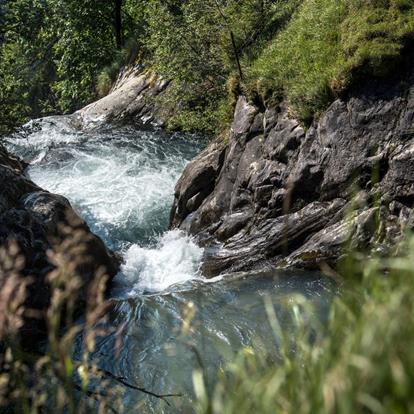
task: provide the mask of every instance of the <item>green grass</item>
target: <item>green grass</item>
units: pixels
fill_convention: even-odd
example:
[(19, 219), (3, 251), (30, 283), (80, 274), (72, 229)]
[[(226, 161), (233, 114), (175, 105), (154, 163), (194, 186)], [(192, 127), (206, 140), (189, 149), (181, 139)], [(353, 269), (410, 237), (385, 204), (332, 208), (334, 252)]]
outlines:
[(247, 88), (250, 92), (258, 92), (265, 102), (271, 98), (287, 98), (295, 115), (305, 122), (325, 109), (336, 95), (347, 88), (354, 79), (361, 76), (369, 77), (387, 75), (393, 68), (392, 63), (398, 62), (402, 55), (403, 47), (414, 34), (414, 2), (410, 0), (304, 0), (284, 30), (274, 38), (256, 61), (250, 67)]
[[(410, 241), (405, 256), (398, 259), (382, 259), (362, 260), (363, 267), (355, 261), (347, 269), (348, 286), (344, 286), (345, 293), (334, 301), (329, 318), (328, 326), (322, 329), (317, 321), (304, 320), (299, 310), (303, 303), (299, 298), (297, 306), (293, 308), (292, 317), (296, 322), (296, 328), (290, 336), (283, 335), (272, 307), (268, 306), (268, 313), (276, 334), (281, 340), (280, 361), (271, 363), (267, 360), (265, 355), (256, 355), (251, 349), (245, 349), (225, 371), (212, 394), (205, 392), (200, 377), (195, 376), (195, 384), (198, 391), (198, 413), (280, 413), (293, 414), (414, 413), (414, 301), (414, 238)], [(292, 339), (295, 344), (292, 352)]]
[[(160, 25), (158, 17), (155, 21), (155, 37), (149, 47), (149, 61), (155, 61), (157, 70), (174, 79), (177, 91), (174, 103), (179, 102), (177, 113), (172, 122), (174, 127), (187, 130), (199, 129), (211, 134), (221, 132), (230, 121), (228, 116), (222, 117), (234, 110), (234, 100), (231, 93), (224, 86), (226, 80), (238, 78), (237, 90), (242, 90), (253, 101), (270, 106), (285, 98), (290, 106), (292, 115), (307, 125), (324, 111), (332, 101), (357, 81), (386, 76), (393, 71), (403, 57), (404, 49), (414, 37), (414, 0), (282, 0), (266, 3), (265, 12), (256, 16), (260, 7), (256, 0), (244, 0), (240, 2), (228, 2), (223, 13), (227, 18), (229, 26), (217, 25), (221, 18), (219, 13), (214, 20), (208, 19), (209, 13), (217, 12), (213, 2), (192, 0), (192, 6), (185, 9), (189, 16), (182, 29), (186, 34), (190, 25), (195, 23), (194, 30), (198, 32), (196, 47), (204, 51), (204, 55), (194, 55), (182, 38), (193, 39), (187, 35), (175, 38), (167, 24)], [(229, 40), (229, 30), (234, 32), (241, 59), (241, 64), (244, 80), (240, 81), (232, 47)], [(190, 19), (193, 13), (206, 19)], [(206, 89), (206, 78), (210, 89)], [(224, 102), (224, 106), (217, 103)]]

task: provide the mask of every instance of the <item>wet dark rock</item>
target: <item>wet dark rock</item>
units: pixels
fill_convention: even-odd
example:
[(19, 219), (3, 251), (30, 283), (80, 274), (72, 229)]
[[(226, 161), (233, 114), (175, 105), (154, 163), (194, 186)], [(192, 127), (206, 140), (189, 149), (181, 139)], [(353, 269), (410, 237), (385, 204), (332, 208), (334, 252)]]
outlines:
[[(50, 302), (50, 287), (47, 278), (48, 273), (54, 269), (54, 265), (50, 260), (50, 255), (59, 250), (60, 246), (72, 235), (82, 233), (83, 246), (81, 259), (70, 277), (79, 277), (83, 285), (78, 303), (79, 310), (82, 308), (88, 286), (93, 277), (99, 272), (105, 273), (110, 279), (119, 271), (119, 259), (110, 251), (106, 247), (101, 239), (92, 233), (87, 225), (75, 212), (66, 198), (44, 191), (24, 176), (24, 163), (8, 154), (4, 148), (0, 148), (0, 248), (6, 248), (13, 243), (17, 244), (19, 251), (25, 261), (21, 276), (30, 278), (26, 302), (27, 308), (45, 312)], [(27, 319), (22, 331), (24, 338), (29, 337), (33, 340), (42, 336), (44, 332), (44, 321), (41, 317), (34, 319)]]
[(187, 166), (176, 188), (171, 224), (195, 235), (206, 248), (204, 271), (211, 276), (224, 272), (280, 266), (316, 268), (324, 261), (334, 265), (344, 253), (344, 244), (360, 249), (378, 248), (382, 251), (400, 239), (405, 229), (413, 227), (414, 180), (414, 78), (411, 74), (404, 74), (397, 80), (361, 86), (334, 102), (307, 131), (291, 116), (285, 103), (263, 111), (248, 102), (245, 97), (240, 97), (235, 110), (234, 119), (227, 143), (214, 142), (197, 158)]
[(0, 145), (0, 165), (5, 167), (9, 167), (12, 170), (17, 173), (22, 173), (26, 167), (27, 165), (21, 160), (16, 157), (13, 156), (7, 152), (5, 148)]
[(218, 141), (211, 145), (190, 163), (192, 167), (185, 170), (190, 173), (188, 175), (185, 171), (176, 185), (175, 192), (176, 196), (174, 205), (171, 213), (172, 225), (174, 226), (181, 222), (192, 212), (198, 209), (203, 201), (207, 198), (214, 189), (218, 177), (221, 171), (224, 158), (225, 148), (225, 144)]

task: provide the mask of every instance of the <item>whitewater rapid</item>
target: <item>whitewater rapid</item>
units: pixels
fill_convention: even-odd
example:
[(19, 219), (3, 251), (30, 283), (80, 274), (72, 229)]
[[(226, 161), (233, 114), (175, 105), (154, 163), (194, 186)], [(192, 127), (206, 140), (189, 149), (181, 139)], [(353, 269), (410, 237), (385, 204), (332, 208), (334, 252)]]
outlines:
[(191, 238), (178, 231), (167, 231), (169, 212), (173, 199), (174, 186), (188, 161), (200, 150), (202, 144), (196, 138), (142, 131), (130, 128), (110, 129), (87, 133), (74, 130), (64, 122), (64, 118), (50, 118), (42, 121), (40, 128), (32, 130), (27, 138), (14, 139), (9, 142), (13, 150), (32, 163), (27, 173), (33, 181), (45, 190), (67, 197), (96, 234), (102, 237), (109, 247), (122, 253), (125, 261), (117, 280), (130, 286), (130, 295), (146, 292), (164, 291), (171, 286), (201, 277), (199, 272), (203, 251)]

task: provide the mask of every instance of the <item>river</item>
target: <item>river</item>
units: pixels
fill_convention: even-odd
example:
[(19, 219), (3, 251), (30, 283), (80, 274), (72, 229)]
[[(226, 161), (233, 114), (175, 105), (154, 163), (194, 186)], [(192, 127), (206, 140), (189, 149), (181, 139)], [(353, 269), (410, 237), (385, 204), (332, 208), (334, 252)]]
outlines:
[[(121, 253), (125, 259), (121, 272), (115, 279), (111, 292), (115, 305), (109, 316), (110, 333), (99, 338), (93, 358), (101, 368), (123, 377), (129, 382), (158, 393), (179, 393), (183, 396), (170, 399), (171, 405), (135, 390), (125, 390), (122, 401), (126, 412), (171, 413), (193, 412), (192, 372), (203, 366), (209, 390), (213, 388), (219, 371), (244, 347), (264, 353), (277, 364), (278, 354), (277, 343), (265, 309), (265, 299), (273, 304), (283, 329), (289, 331), (292, 322), (291, 311), (296, 296), (301, 295), (320, 320), (327, 315), (331, 299), (336, 290), (333, 282), (319, 274), (299, 271), (277, 271), (260, 274), (243, 274), (211, 280), (205, 279), (200, 271), (203, 251), (192, 238), (176, 230), (168, 230), (168, 222), (175, 184), (188, 161), (201, 151), (205, 143), (203, 139), (192, 136), (140, 130), (124, 127), (101, 128), (87, 132), (76, 130), (64, 116), (42, 120), (37, 128), (32, 127), (24, 137), (8, 139), (8, 148), (31, 163), (27, 173), (34, 182), (45, 189), (66, 196), (95, 233), (102, 237), (109, 247)], [(192, 316), (190, 329), (184, 335), (183, 320)], [(79, 336), (75, 356), (81, 354), (81, 338)]]

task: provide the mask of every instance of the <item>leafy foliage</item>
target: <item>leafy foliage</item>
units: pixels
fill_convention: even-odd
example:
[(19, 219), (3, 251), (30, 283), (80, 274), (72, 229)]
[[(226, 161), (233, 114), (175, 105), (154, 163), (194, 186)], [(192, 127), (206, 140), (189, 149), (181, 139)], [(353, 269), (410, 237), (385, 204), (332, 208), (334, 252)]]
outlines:
[(44, 107), (50, 88), (49, 82), (44, 80), (49, 76), (50, 64), (48, 41), (41, 28), (47, 21), (46, 11), (41, 2), (28, 2), (24, 0), (19, 0), (12, 3), (7, 3), (3, 6), (4, 32), (4, 42), (0, 51), (0, 100), (1, 104), (0, 127), (0, 132), (32, 115), (36, 116), (48, 110)]
[(216, 132), (229, 123), (236, 95), (242, 92), (266, 105), (283, 98), (287, 99), (295, 115), (306, 123), (325, 109), (332, 99), (361, 77), (386, 75), (401, 58), (414, 32), (414, 0), (122, 0), (124, 50), (118, 50), (114, 22), (114, 0), (87, 0), (80, 2), (73, 0), (15, 0), (0, 6), (0, 18), (3, 23), (0, 30), (0, 88), (2, 95), (2, 125), (16, 124), (28, 118), (56, 112), (69, 112), (108, 92), (122, 66), (134, 62), (138, 56), (150, 68), (175, 82), (163, 104), (176, 110), (169, 127), (191, 130), (198, 129), (211, 133)]
[(2, 108), (0, 123), (4, 133), (11, 126), (21, 123), (31, 117), (46, 115), (51, 113), (72, 111), (96, 97), (95, 88), (97, 75), (102, 68), (111, 63), (116, 52), (112, 13), (113, 5), (111, 1), (101, 0), (96, 1), (88, 0), (80, 2), (72, 0), (15, 0), (2, 6), (3, 19), (0, 70), (0, 84)]
[(219, 0), (206, 0), (168, 1), (152, 0), (147, 7), (147, 38), (145, 45), (149, 55), (149, 61), (156, 71), (175, 80), (176, 86), (173, 101), (180, 101), (181, 111), (174, 121), (181, 127), (192, 130), (199, 122), (201, 128), (209, 132), (214, 132), (220, 124), (227, 123), (231, 114), (234, 93), (238, 93), (238, 84), (232, 81), (243, 76), (243, 66), (241, 75), (236, 61), (244, 57), (247, 62), (251, 61), (264, 45), (264, 41), (272, 36), (293, 11), (298, 0), (288, 2), (275, 0)]
[[(226, 107), (229, 114), (232, 108), (232, 94), (244, 91), (253, 99), (259, 98), (264, 104), (283, 98), (287, 98), (295, 115), (307, 124), (318, 114), (340, 93), (360, 76), (385, 76), (401, 58), (404, 46), (414, 33), (414, 4), (412, 0), (359, 1), (305, 0), (272, 1), (246, 0), (241, 1), (193, 0), (182, 2), (152, 0), (147, 9), (147, 40), (145, 44), (155, 70), (175, 80), (178, 85), (174, 100), (182, 103), (183, 120), (176, 121), (182, 126), (196, 114), (197, 123), (208, 119), (213, 131), (220, 123), (219, 118), (229, 121), (225, 111), (216, 109)], [(229, 79), (239, 79), (232, 89), (226, 88)], [(238, 72), (236, 54), (241, 60), (242, 76)]]
[(55, 56), (57, 81), (53, 85), (53, 89), (57, 96), (61, 111), (71, 111), (86, 103), (94, 96), (95, 80), (100, 68), (110, 62), (115, 49), (114, 38), (110, 20), (111, 12), (111, 2), (104, 0), (93, 0), (79, 2), (74, 0), (64, 0), (62, 6), (62, 1), (58, 1), (54, 6), (55, 14), (59, 16), (58, 20), (63, 23), (60, 27), (56, 27), (57, 42), (53, 46)]

